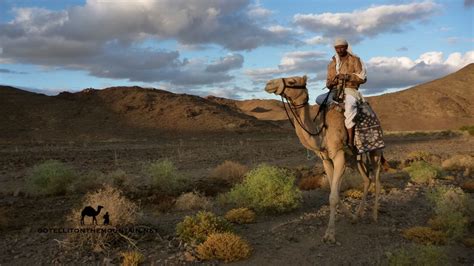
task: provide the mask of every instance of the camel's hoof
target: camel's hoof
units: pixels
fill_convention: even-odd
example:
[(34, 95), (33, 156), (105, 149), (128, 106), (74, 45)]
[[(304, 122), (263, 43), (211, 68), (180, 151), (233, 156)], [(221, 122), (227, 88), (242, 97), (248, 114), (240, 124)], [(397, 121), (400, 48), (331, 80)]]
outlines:
[(335, 236), (335, 234), (333, 233), (326, 232), (323, 238), (323, 242), (325, 243), (334, 244), (336, 243)]

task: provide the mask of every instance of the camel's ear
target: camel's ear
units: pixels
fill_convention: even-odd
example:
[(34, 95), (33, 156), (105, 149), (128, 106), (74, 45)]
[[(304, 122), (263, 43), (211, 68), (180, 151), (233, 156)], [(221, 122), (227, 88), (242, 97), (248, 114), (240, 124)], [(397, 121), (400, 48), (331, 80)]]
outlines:
[(305, 75), (303, 76), (304, 82), (305, 84), (307, 81), (307, 75)]

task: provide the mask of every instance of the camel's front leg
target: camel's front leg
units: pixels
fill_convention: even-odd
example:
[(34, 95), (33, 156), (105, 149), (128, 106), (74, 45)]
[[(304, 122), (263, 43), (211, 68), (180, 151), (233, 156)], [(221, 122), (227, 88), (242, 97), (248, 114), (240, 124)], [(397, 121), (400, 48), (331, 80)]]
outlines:
[(339, 188), (342, 175), (344, 171), (345, 163), (344, 152), (340, 149), (333, 158), (333, 167), (334, 165), (333, 172), (332, 181), (330, 185), (331, 190), (329, 198), (330, 208), (330, 214), (328, 226), (325, 234), (323, 240), (331, 243), (335, 243), (335, 218), (337, 205), (339, 202)]

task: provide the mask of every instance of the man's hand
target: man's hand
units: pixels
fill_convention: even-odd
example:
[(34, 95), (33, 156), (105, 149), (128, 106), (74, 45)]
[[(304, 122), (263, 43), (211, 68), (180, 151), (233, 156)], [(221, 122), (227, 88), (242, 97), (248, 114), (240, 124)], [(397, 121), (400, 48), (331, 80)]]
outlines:
[(342, 73), (338, 74), (337, 73), (336, 78), (340, 80), (344, 80), (346, 81), (350, 80), (350, 74), (340, 74)]

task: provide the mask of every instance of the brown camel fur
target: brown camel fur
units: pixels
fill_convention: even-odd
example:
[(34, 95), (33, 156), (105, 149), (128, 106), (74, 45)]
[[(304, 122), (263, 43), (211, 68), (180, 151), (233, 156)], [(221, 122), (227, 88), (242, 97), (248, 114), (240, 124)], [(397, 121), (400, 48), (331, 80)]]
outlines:
[(363, 154), (362, 158), (366, 155), (367, 161), (357, 160), (358, 169), (364, 180), (364, 190), (362, 200), (354, 216), (340, 199), (340, 188), (342, 179), (345, 169), (345, 156), (343, 148), (347, 138), (347, 134), (344, 123), (344, 117), (342, 112), (337, 108), (329, 108), (326, 115), (326, 129), (322, 130), (320, 134), (317, 134), (322, 125), (321, 121), (313, 122), (310, 112), (310, 106), (308, 103), (308, 92), (306, 88), (306, 76), (270, 80), (267, 84), (265, 90), (269, 93), (273, 93), (281, 96), (288, 100), (290, 106), (293, 110), (288, 112), (290, 117), (294, 122), (295, 130), (300, 141), (304, 147), (316, 153), (322, 160), (325, 171), (330, 187), (329, 204), (330, 202), (330, 216), (328, 226), (324, 236), (323, 240), (331, 243), (335, 243), (335, 219), (336, 209), (338, 205), (342, 208), (343, 212), (347, 215), (355, 222), (364, 215), (365, 204), (369, 186), (372, 181), (375, 181), (375, 202), (373, 210), (373, 220), (377, 222), (378, 204), (380, 189), (380, 177), (382, 150), (378, 150)]

